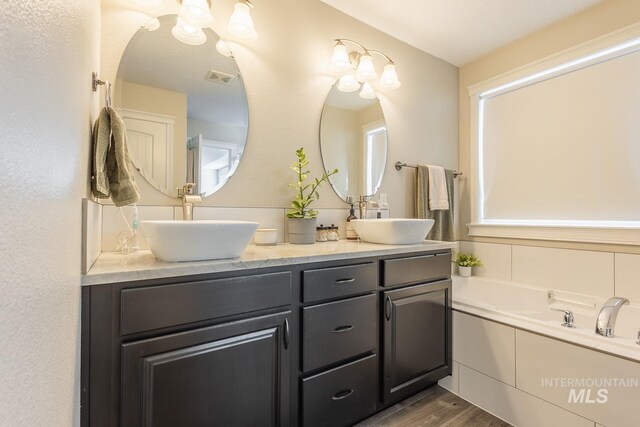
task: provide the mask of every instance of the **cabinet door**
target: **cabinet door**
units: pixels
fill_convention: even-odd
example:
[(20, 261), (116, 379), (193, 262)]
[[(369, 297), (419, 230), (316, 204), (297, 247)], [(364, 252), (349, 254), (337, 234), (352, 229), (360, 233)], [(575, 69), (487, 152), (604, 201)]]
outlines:
[(450, 302), (451, 280), (425, 284), (383, 293), (384, 354), (383, 381), (383, 402), (387, 403), (404, 398), (443, 378), (451, 373), (451, 317)]
[(288, 426), (290, 415), (290, 345), (290, 312), (287, 312), (129, 343), (122, 345), (122, 426), (176, 426)]

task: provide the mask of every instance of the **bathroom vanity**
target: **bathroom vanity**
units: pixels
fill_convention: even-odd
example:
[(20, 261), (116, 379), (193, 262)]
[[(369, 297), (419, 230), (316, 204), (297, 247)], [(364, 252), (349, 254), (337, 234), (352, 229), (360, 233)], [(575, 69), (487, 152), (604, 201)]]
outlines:
[(232, 426), (345, 426), (353, 424), (451, 374), (451, 244), (430, 242), (407, 246), (391, 246), (341, 241), (304, 247), (284, 245), (269, 248), (250, 246), (241, 259), (169, 264), (156, 261), (149, 252), (129, 256), (127, 265), (120, 265), (121, 255), (103, 254), (89, 274), (84, 277), (82, 319), (82, 425), (87, 426)]

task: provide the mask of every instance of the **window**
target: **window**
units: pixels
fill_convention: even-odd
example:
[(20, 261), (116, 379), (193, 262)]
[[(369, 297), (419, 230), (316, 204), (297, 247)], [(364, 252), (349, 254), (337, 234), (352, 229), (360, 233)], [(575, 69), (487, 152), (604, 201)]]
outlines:
[(605, 46), (606, 40), (600, 40), (587, 54), (584, 47), (493, 81), (470, 88), (472, 100), (474, 148), (473, 223), (469, 225), (469, 235), (636, 244), (640, 243), (640, 37), (619, 41), (623, 34), (617, 34), (615, 43)]

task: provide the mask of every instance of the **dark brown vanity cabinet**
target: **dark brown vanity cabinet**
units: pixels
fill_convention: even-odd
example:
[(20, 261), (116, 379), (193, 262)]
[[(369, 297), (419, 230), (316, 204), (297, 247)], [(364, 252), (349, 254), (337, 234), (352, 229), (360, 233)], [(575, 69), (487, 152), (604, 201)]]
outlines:
[(338, 427), (351, 425), (436, 382), (451, 372), (450, 251), (439, 251), (380, 257), (369, 257), (221, 273), (89, 286), (83, 287), (81, 425), (94, 427), (231, 426), (271, 426)]
[(303, 301), (312, 303), (302, 307), (302, 338), (301, 425), (308, 427), (336, 427), (349, 426), (376, 412), (378, 392), (378, 331), (377, 314), (378, 262), (370, 262), (346, 266), (305, 270), (302, 275)]
[(289, 426), (289, 385), (291, 353), (289, 349), (291, 315), (287, 312), (122, 344), (122, 426), (186, 427), (207, 426)]
[(275, 271), (271, 269), (240, 273), (215, 274), (172, 279), (83, 287), (82, 364), (82, 426), (156, 427), (161, 426), (199, 427), (204, 426), (291, 426), (291, 390), (294, 354), (294, 336), (298, 331), (292, 310), (294, 279), (291, 271)]
[(383, 380), (382, 395), (384, 404), (388, 404), (407, 397), (446, 376), (451, 373), (451, 317), (450, 302), (451, 280), (444, 280), (431, 283), (387, 291), (382, 294), (383, 302), (383, 341), (384, 345), (383, 366)]

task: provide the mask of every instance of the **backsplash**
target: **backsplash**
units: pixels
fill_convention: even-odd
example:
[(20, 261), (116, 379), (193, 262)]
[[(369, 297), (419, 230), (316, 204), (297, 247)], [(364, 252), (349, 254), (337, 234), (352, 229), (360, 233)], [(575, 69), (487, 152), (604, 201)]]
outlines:
[(507, 280), (579, 294), (591, 295), (603, 300), (615, 296), (626, 297), (634, 304), (640, 304), (640, 286), (637, 279), (637, 267), (640, 263), (640, 255), (599, 251), (590, 251), (476, 242), (460, 241), (460, 252), (476, 254), (482, 261), (485, 267), (476, 269), (475, 275)]

